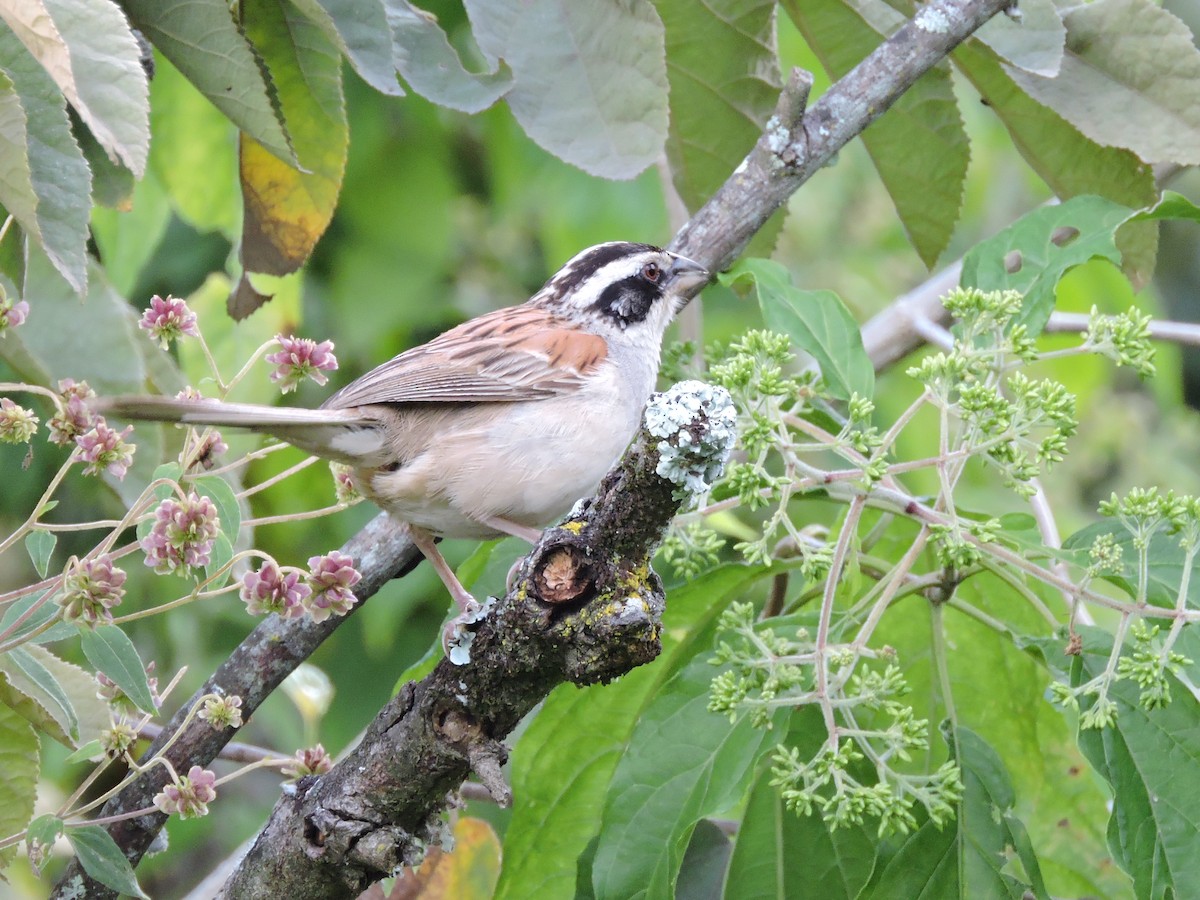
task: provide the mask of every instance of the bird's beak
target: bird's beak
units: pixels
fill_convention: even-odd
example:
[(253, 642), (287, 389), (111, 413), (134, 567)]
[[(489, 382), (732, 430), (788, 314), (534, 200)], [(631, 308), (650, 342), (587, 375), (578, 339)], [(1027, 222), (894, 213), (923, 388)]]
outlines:
[(686, 257), (673, 255), (673, 260), (668, 272), (666, 287), (678, 298), (677, 306), (681, 308), (705, 285), (711, 280), (711, 273), (702, 265)]

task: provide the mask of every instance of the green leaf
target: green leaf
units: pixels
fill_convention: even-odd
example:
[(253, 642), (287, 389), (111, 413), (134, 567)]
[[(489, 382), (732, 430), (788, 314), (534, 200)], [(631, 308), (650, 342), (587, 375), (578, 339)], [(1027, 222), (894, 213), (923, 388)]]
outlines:
[(0, 69), (0, 203), (25, 229), (37, 234), (37, 212), (38, 198), (34, 188), (29, 156), (26, 114), (13, 82), (4, 72)]
[[(956, 822), (939, 829), (929, 820), (900, 840), (894, 852), (886, 852), (877, 875), (860, 900), (889, 900), (900, 897), (922, 900), (994, 897), (1015, 900), (1030, 897), (1049, 899), (1021, 822), (1010, 813), (1014, 793), (1002, 763), (988, 745), (967, 729), (959, 728), (953, 731), (954, 751), (962, 771), (965, 791)], [(1015, 868), (1009, 859), (1015, 855), (1024, 869)]]
[(699, 648), (711, 644), (713, 623), (740, 589), (763, 574), (763, 568), (728, 565), (707, 573), (686, 586), (669, 591), (663, 631), (664, 651), (654, 663), (639, 668), (602, 689), (582, 689), (565, 685), (553, 691), (513, 749), (511, 779), (514, 797), (513, 815), (506, 834), (502, 873), (495, 900), (515, 900), (529, 896), (532, 889), (545, 896), (569, 896), (576, 887), (576, 863), (598, 830), (609, 780), (629, 740), (640, 711), (654, 691)]
[(640, 715), (627, 748), (615, 770), (605, 805), (592, 871), (596, 897), (672, 897), (679, 866), (697, 820), (724, 811), (738, 802), (749, 786), (759, 756), (781, 738), (779, 722), (772, 731), (754, 728), (746, 717), (732, 726), (726, 718), (708, 710), (710, 684), (716, 672), (706, 655), (699, 656), (660, 688)]
[(973, 36), (985, 44), (1007, 63), (1031, 73), (1051, 78), (1058, 74), (1063, 60), (1066, 37), (1066, 29), (1053, 0), (1023, 0), (1016, 15), (1003, 14), (992, 17)]
[(221, 533), (232, 543), (236, 542), (241, 526), (241, 510), (236, 496), (231, 486), (220, 476), (210, 475), (193, 479), (191, 483), (198, 493), (208, 496), (216, 506), (220, 520)]
[(767, 259), (741, 259), (731, 269), (719, 275), (719, 281), (728, 286), (747, 281), (755, 285), (766, 325), (770, 329), (788, 335), (797, 349), (811, 355), (818, 364), (830, 393), (838, 399), (848, 399), (854, 392), (867, 399), (874, 394), (874, 368), (863, 347), (858, 324), (839, 298), (830, 291), (803, 291), (792, 285), (790, 273), (780, 264)]
[(349, 60), (357, 73), (370, 85), (386, 95), (400, 96), (404, 94), (397, 81), (396, 68), (392, 56), (392, 42), (388, 32), (388, 14), (395, 0), (292, 0), (293, 4), (304, 13)]
[[(54, 602), (42, 602), (42, 598), (48, 594), (45, 590), (21, 598), (8, 605), (0, 619), (0, 632), (5, 632), (32, 606), (39, 604), (36, 610), (9, 634), (4, 640), (19, 640), (30, 634), (48, 621), (59, 616), (60, 608)], [(60, 622), (34, 638), (37, 642), (42, 643), (74, 636), (78, 630), (73, 624)]]
[(92, 174), (92, 202), (94, 206), (101, 205), (115, 209), (127, 210), (131, 203), (135, 180), (135, 174), (120, 162), (111, 158), (95, 137), (76, 115), (72, 113), (71, 118), (73, 136), (79, 145)]
[[(37, 201), (35, 214), (31, 219), (24, 204), (10, 210), (24, 230), (41, 244), (55, 269), (77, 294), (83, 294), (87, 285), (87, 223), (90, 206), (91, 177), (82, 153), (72, 134), (64, 98), (44, 68), (35, 60), (12, 32), (8, 28), (0, 29), (0, 70), (9, 78), (25, 112), (26, 159), (17, 163), (18, 179), (27, 164)], [(10, 143), (4, 150), (6, 156), (19, 150)], [(36, 305), (27, 324), (37, 315)], [(8, 135), (10, 141), (20, 137), (16, 133)]]
[(123, 0), (123, 5), (133, 24), (219, 109), (243, 132), (253, 138), (282, 160), (296, 161), (285, 130), (269, 95), (269, 90), (252, 48), (235, 23), (227, 0)]
[(63, 820), (52, 814), (44, 814), (33, 819), (28, 825), (26, 839), (28, 843), (36, 842), (44, 846), (48, 846), (54, 843), (63, 831), (64, 825)]
[[(206, 577), (211, 578), (224, 567), (228, 566), (234, 555), (233, 546), (228, 537), (222, 533), (214, 539), (209, 563), (205, 568)], [(232, 577), (232, 571), (227, 569), (224, 574), (216, 578), (208, 585), (209, 589), (220, 588)]]
[(119, 159), (138, 177), (144, 174), (150, 138), (148, 114), (149, 110), (147, 77), (140, 61), (141, 51), (120, 8), (110, 0), (42, 0), (67, 46), (70, 57), (70, 80), (56, 80), (73, 107), (108, 154)]
[[(1188, 897), (1200, 895), (1200, 854), (1196, 853), (1195, 835), (1200, 832), (1200, 784), (1192, 775), (1200, 769), (1200, 701), (1185, 685), (1173, 682), (1171, 704), (1149, 712), (1140, 706), (1138, 685), (1124, 679), (1113, 684), (1108, 696), (1117, 703), (1117, 720), (1114, 728), (1079, 730), (1079, 745), (1090, 762), (1112, 788), (1113, 800), (1108, 832), (1109, 846), (1118, 864), (1132, 877), (1137, 897)], [(1098, 629), (1083, 629), (1084, 651), (1073, 660), (1072, 683), (1078, 686), (1104, 670), (1111, 650), (1111, 636)], [(1191, 629), (1183, 630), (1176, 649), (1200, 660), (1200, 646)]]
[(90, 742), (112, 726), (107, 703), (99, 702), (96, 693), (97, 684), (93, 674), (57, 656), (49, 649), (30, 642), (21, 648), (43, 668), (50, 673), (70, 702), (78, 721), (78, 739), (71, 746), (78, 746)]
[(80, 745), (79, 748), (67, 756), (64, 760), (64, 764), (72, 764), (89, 760), (103, 753), (104, 751), (104, 744), (98, 739), (93, 739)]
[(46, 578), (50, 560), (57, 542), (57, 537), (54, 533), (41, 529), (35, 529), (26, 536), (25, 545), (31, 559), (40, 577)]
[[(243, 25), (269, 70), (299, 163), (299, 169), (282, 160), (268, 147), (244, 134), (240, 140), (240, 173), (245, 211), (240, 257), (247, 271), (277, 275), (293, 273), (307, 258), (332, 218), (342, 184), (348, 145), (348, 129), (342, 89), (340, 56), (322, 32), (285, 0), (268, 0), (243, 7)], [(231, 296), (230, 312), (236, 320), (244, 318), (261, 304), (261, 298), (248, 301), (247, 293)]]
[[(39, 741), (31, 725), (15, 711), (0, 704), (0, 768), (5, 774), (0, 780), (0, 831), (6, 836), (17, 833), (25, 828), (33, 814), (37, 793), (37, 783), (39, 767)], [(0, 871), (12, 861), (17, 849), (15, 845), (0, 852)]]
[(1084, 196), (1071, 199), (1063, 203), (1034, 210), (992, 238), (978, 244), (964, 257), (961, 285), (986, 290), (1017, 290), (1025, 295), (1024, 307), (1015, 321), (1026, 325), (1033, 335), (1040, 333), (1054, 308), (1055, 286), (1067, 271), (1094, 258), (1103, 258), (1119, 266), (1121, 257), (1114, 241), (1115, 230), (1131, 216), (1131, 209), (1098, 196)]
[[(1085, 194), (1096, 194), (1132, 208), (1147, 206), (1155, 201), (1157, 194), (1153, 171), (1130, 151), (1101, 145), (1087, 138), (1056, 112), (1038, 103), (1015, 84), (992, 52), (974, 42), (966, 42), (955, 51), (953, 59), (1008, 130), (1018, 151), (1059, 198), (1066, 199)], [(1158, 232), (1152, 224), (1132, 223), (1118, 231), (1117, 245), (1123, 257), (1123, 269), (1134, 281), (1146, 281), (1153, 272)]]
[(201, 232), (218, 231), (232, 239), (241, 221), (241, 200), (237, 185), (237, 142), (233, 125), (171, 62), (160, 57), (151, 87), (151, 120), (154, 137), (150, 153), (150, 169), (157, 176), (179, 216)]
[(511, 69), (516, 83), (506, 97), (512, 112), (527, 134), (544, 149), (593, 175), (615, 179), (631, 178), (655, 162), (661, 154), (668, 128), (667, 83), (663, 25), (652, 4), (580, 3), (569, 0), (468, 0), (465, 4), (480, 49), (493, 65), (502, 57)]
[(387, 17), (391, 31), (396, 68), (416, 93), (439, 105), (467, 113), (477, 113), (489, 107), (512, 88), (512, 73), (505, 65), (497, 65), (490, 73), (473, 73), (467, 71), (434, 16), (402, 0), (387, 0)]
[(688, 209), (695, 210), (705, 203), (755, 144), (773, 109), (781, 86), (775, 42), (775, 3), (768, 0), (701, 2), (694, 0), (667, 0), (655, 4), (665, 26), (667, 70), (670, 93), (670, 126), (666, 147), (674, 184)]
[[(1089, 563), (1088, 554), (1095, 540), (1102, 535), (1110, 535), (1121, 550), (1121, 572), (1103, 575), (1104, 579), (1124, 590), (1132, 598), (1137, 598), (1138, 579), (1138, 554), (1132, 534), (1118, 522), (1106, 519), (1091, 524), (1076, 532), (1063, 541), (1064, 557), (1085, 568)], [(1147, 552), (1147, 572), (1146, 599), (1153, 604), (1166, 607), (1174, 607), (1183, 584), (1187, 557), (1177, 538), (1163, 533), (1152, 535)], [(1200, 559), (1193, 559), (1189, 576), (1187, 605), (1194, 609), (1200, 606)]]
[(131, 865), (115, 842), (103, 827), (92, 825), (67, 829), (66, 833), (83, 868), (91, 878), (120, 893), (149, 900), (139, 886)]
[(1154, 221), (1167, 219), (1172, 220), (1178, 219), (1196, 221), (1200, 221), (1200, 206), (1195, 205), (1192, 201), (1183, 195), (1173, 191), (1164, 191), (1160, 200), (1153, 208), (1139, 212), (1132, 217), (1133, 221)]
[(1174, 162), (1186, 165), (1200, 164), (1200, 108), (1193, 85), (1200, 83), (1200, 55), (1187, 24), (1149, 0), (1098, 0), (1065, 11), (1063, 19), (1067, 29), (1066, 53), (1056, 77), (1048, 78), (1009, 68), (1014, 80), (1037, 101), (1051, 107), (1091, 139), (1101, 144), (1127, 148), (1147, 162)]
[(721, 888), (732, 852), (732, 843), (721, 827), (707, 819), (701, 819), (694, 829), (682, 861), (674, 896), (676, 900), (722, 900), (723, 894)]
[(15, 647), (6, 654), (12, 662), (40, 691), (44, 704), (47, 699), (50, 705), (47, 707), (56, 721), (62, 724), (72, 746), (79, 742), (79, 723), (74, 706), (63, 688), (54, 676), (34, 655), (29, 649), (22, 647)]
[(786, 809), (777, 788), (771, 785), (771, 772), (767, 770), (761, 773), (751, 792), (738, 832), (725, 886), (724, 900), (776, 900), (780, 898), (818, 897), (822, 900), (854, 900), (870, 878), (875, 864), (877, 837), (863, 825), (832, 829), (817, 815), (801, 816)]
[[(969, 157), (968, 141), (945, 65), (930, 70), (861, 136), (912, 243), (925, 265), (932, 266), (948, 244), (959, 215)], [(833, 79), (842, 77), (879, 44), (889, 29), (880, 28), (880, 19), (893, 26), (904, 19), (885, 15), (889, 9), (877, 4), (870, 19), (865, 19), (839, 0), (787, 0), (783, 6)]]
[(107, 676), (144, 712), (154, 713), (157, 709), (150, 690), (144, 666), (131, 640), (120, 628), (110, 625), (81, 630), (81, 644), (84, 654), (92, 665)]
[(76, 747), (78, 734), (78, 719), (71, 703), (64, 706), (60, 698), (48, 693), (27, 674), (10, 651), (0, 655), (0, 702), (14, 710), (38, 729), (68, 747)]

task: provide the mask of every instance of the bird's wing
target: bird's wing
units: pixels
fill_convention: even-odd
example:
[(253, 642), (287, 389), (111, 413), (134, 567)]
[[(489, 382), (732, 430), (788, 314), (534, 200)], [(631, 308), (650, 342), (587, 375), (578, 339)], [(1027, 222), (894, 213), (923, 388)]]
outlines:
[(329, 398), (322, 407), (334, 409), (382, 403), (512, 402), (547, 398), (576, 388), (607, 356), (607, 344), (601, 336), (578, 330), (567, 321), (535, 306), (518, 306), (495, 311), (455, 327), (426, 344), (403, 353), (367, 373)]

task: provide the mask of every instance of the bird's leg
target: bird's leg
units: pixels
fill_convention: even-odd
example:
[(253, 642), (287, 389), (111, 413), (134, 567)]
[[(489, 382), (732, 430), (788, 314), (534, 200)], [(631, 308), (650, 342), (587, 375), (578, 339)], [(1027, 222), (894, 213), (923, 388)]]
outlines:
[(430, 563), (456, 603), (461, 613), (468, 614), (478, 611), (480, 605), (461, 583), (437, 547), (432, 534), (421, 528), (408, 524), (407, 527), (413, 543)]
[(483, 608), (461, 583), (439, 550), (431, 533), (416, 526), (407, 524), (409, 534), (414, 544), (430, 563), (453, 598), (460, 612), (443, 629), (442, 642), (445, 655), (454, 665), (462, 665), (468, 662), (470, 657), (469, 648), (474, 639), (474, 633), (463, 627), (479, 620)]

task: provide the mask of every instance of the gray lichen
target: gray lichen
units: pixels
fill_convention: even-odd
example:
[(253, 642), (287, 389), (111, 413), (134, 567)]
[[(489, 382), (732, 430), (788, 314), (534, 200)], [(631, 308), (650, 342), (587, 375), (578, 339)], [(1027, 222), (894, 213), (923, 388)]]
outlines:
[(736, 439), (736, 413), (729, 393), (723, 388), (692, 380), (678, 383), (666, 391), (653, 396), (647, 405), (644, 417), (645, 426), (650, 435), (661, 439), (657, 445), (660, 458), (656, 468), (657, 474), (679, 486), (682, 492), (692, 496), (704, 493), (720, 477)]

